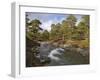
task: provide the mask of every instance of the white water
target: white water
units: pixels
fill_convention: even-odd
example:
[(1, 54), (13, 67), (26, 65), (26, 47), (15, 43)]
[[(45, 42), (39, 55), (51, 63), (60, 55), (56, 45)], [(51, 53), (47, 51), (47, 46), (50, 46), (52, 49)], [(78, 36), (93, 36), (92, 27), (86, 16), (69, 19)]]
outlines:
[(59, 61), (61, 59), (58, 57), (54, 55), (62, 55), (64, 53), (60, 52), (59, 53), (59, 49), (60, 51), (64, 51), (65, 50), (61, 48), (57, 48), (53, 50), (49, 53), (48, 57), (52, 60)]

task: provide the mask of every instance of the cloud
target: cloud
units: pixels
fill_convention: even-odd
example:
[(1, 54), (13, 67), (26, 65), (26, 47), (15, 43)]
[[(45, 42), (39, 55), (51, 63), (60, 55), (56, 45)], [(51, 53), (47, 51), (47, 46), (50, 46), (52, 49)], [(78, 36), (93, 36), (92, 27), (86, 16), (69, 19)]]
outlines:
[(42, 29), (50, 31), (51, 29), (51, 24), (55, 24), (63, 22), (61, 21), (65, 19), (66, 18), (62, 18), (58, 20), (57, 18), (55, 18), (42, 22), (42, 25), (40, 26)]
[(59, 14), (47, 13), (38, 13), (28, 12), (25, 14), (27, 14), (30, 20), (38, 19), (44, 22), (50, 20), (54, 19), (57, 20), (55, 19), (60, 20), (62, 18), (68, 16), (64, 14)]
[(46, 22), (43, 22), (41, 26), (40, 26), (42, 29), (50, 31), (51, 29), (51, 25), (53, 22), (54, 21), (50, 20)]

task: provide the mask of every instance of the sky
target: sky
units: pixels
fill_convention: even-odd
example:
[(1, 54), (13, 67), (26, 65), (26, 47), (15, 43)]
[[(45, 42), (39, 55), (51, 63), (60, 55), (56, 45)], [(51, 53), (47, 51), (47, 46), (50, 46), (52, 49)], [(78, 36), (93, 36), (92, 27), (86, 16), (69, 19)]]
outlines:
[[(38, 13), (30, 12), (26, 12), (26, 15), (28, 15), (28, 17), (30, 20), (30, 21), (35, 19), (39, 19), (42, 24), (40, 26), (42, 29), (50, 31), (51, 30), (51, 26), (50, 28), (51, 24), (53, 24), (60, 23), (67, 18), (70, 14), (60, 14), (56, 13), (58, 14), (52, 13)], [(77, 24), (80, 22), (82, 15), (76, 14), (73, 15), (77, 18)]]

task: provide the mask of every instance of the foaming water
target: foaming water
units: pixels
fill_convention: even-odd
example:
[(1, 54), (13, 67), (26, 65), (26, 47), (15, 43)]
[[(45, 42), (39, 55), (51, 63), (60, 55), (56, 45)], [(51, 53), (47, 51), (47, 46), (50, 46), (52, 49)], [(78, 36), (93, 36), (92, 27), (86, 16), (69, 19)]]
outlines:
[(64, 51), (65, 50), (61, 48), (57, 48), (53, 50), (49, 53), (48, 57), (53, 60), (59, 61), (61, 59), (57, 56), (54, 55), (62, 55)]

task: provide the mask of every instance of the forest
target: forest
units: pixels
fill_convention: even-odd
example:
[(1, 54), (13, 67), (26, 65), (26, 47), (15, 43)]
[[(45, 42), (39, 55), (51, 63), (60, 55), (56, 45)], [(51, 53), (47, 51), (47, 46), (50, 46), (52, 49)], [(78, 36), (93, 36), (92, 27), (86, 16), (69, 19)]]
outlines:
[[(89, 22), (90, 20), (89, 15), (82, 15), (81, 21), (77, 23), (77, 18), (72, 14), (69, 15), (66, 19), (59, 23), (53, 23), (49, 26), (51, 26), (51, 30), (50, 31), (42, 29), (40, 26), (40, 25), (44, 24), (40, 21), (42, 20), (37, 19), (31, 20), (29, 19), (27, 13), (26, 16), (26, 48), (26, 67), (44, 66), (48, 66), (63, 65), (67, 65), (84, 64), (89, 64), (89, 27), (90, 29)], [(64, 56), (63, 59), (57, 61), (47, 56), (51, 53), (49, 52), (54, 52), (51, 50), (57, 49), (59, 49), (57, 48), (64, 49), (59, 52), (63, 51), (64, 54), (62, 55)], [(54, 56), (58, 57), (57, 56), (62, 58), (62, 56), (56, 55), (56, 52)]]

